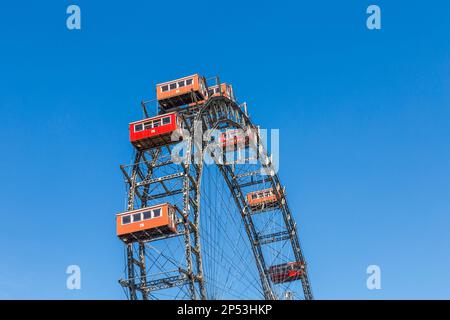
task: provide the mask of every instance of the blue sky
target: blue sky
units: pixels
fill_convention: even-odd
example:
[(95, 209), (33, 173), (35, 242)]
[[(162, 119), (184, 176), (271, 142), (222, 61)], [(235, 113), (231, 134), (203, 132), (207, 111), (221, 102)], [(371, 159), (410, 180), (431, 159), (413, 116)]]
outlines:
[[(3, 121), (0, 130), (2, 144), (0, 197), (2, 205), (0, 231), (0, 298), (73, 299), (121, 299), (125, 297), (117, 281), (123, 270), (123, 246), (114, 236), (114, 214), (124, 208), (125, 190), (118, 164), (130, 162), (132, 149), (129, 144), (127, 124), (141, 117), (139, 100), (153, 98), (155, 83), (199, 72), (207, 76), (220, 75), (221, 79), (232, 83), (239, 100), (248, 102), (252, 120), (267, 129), (280, 129), (281, 147), (280, 176), (287, 189), (290, 205), (300, 227), (300, 239), (309, 263), (311, 281), (317, 299), (350, 299), (450, 298), (450, 232), (450, 93), (450, 3), (446, 1), (297, 1), (259, 1), (255, 3), (231, 0), (226, 2), (136, 1), (119, 4), (105, 1), (58, 1), (2, 4), (0, 10), (0, 108)], [(82, 31), (68, 31), (65, 25), (66, 9), (73, 2), (82, 9)], [(370, 32), (366, 27), (366, 7), (374, 2), (382, 9), (382, 30)], [(82, 291), (66, 290), (66, 266), (78, 264), (82, 271)], [(382, 273), (382, 290), (369, 291), (366, 287), (366, 267), (372, 264), (380, 265)]]

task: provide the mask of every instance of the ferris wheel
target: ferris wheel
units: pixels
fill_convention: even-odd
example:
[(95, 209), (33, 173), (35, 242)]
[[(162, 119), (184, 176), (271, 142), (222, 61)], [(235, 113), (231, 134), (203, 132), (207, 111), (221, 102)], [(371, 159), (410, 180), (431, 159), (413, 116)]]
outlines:
[(146, 103), (142, 103), (145, 118), (129, 124), (130, 140), (133, 147), (133, 163), (120, 166), (125, 179), (127, 198), (125, 211), (116, 215), (117, 235), (124, 245), (124, 275), (120, 282), (128, 299), (313, 299), (306, 263), (298, 239), (298, 228), (289, 208), (285, 189), (278, 178), (273, 160), (268, 154), (262, 132), (250, 121), (246, 105), (240, 105), (235, 98), (232, 86), (215, 79), (214, 83), (208, 85), (208, 80), (198, 74), (156, 85), (158, 115), (150, 117), (147, 112)]

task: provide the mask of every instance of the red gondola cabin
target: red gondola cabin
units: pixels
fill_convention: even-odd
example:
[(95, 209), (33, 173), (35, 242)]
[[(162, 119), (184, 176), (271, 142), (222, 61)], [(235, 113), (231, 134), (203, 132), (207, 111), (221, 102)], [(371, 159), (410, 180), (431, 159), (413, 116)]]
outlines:
[(157, 84), (156, 88), (157, 94), (156, 92), (157, 99), (161, 108), (166, 110), (172, 108), (178, 107), (207, 99), (208, 95), (206, 83), (205, 79), (196, 73), (195, 75), (186, 77), (163, 83)]
[(134, 122), (129, 124), (130, 142), (139, 150), (143, 150), (151, 148), (170, 144), (178, 141), (179, 140), (172, 141), (172, 135), (174, 131), (180, 128), (179, 118), (175, 112), (174, 112)]
[(294, 281), (299, 279), (303, 276), (305, 268), (303, 263), (299, 262), (289, 262), (289, 263), (272, 266), (268, 270), (271, 279), (273, 283), (277, 284), (281, 283)]
[(125, 242), (130, 242), (138, 240), (149, 240), (163, 236), (177, 233), (176, 225), (175, 208), (167, 203), (139, 209), (122, 213), (116, 214), (116, 224), (117, 236)]
[(251, 141), (253, 145), (256, 141), (256, 135), (254, 131), (250, 130), (246, 131), (239, 129), (229, 129), (219, 135), (219, 142), (224, 149), (231, 146), (238, 147), (248, 147)]
[(251, 211), (257, 211), (261, 210), (274, 208), (279, 206), (279, 203), (274, 193), (272, 188), (261, 190), (259, 191), (251, 192), (247, 194), (247, 202), (250, 207)]

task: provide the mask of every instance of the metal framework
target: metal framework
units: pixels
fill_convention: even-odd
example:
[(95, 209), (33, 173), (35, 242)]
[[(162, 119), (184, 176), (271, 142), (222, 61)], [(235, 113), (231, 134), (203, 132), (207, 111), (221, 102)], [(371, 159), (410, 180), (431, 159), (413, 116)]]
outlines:
[[(148, 206), (167, 198), (176, 203), (178, 235), (163, 236), (149, 240), (135, 239), (126, 242), (126, 278), (118, 281), (125, 288), (130, 299), (150, 299), (155, 291), (173, 288), (183, 288), (190, 299), (208, 299), (203, 271), (200, 225), (201, 184), (205, 153), (211, 152), (203, 138), (199, 142), (193, 138), (198, 131), (203, 133), (210, 129), (220, 129), (235, 128), (257, 132), (258, 142), (262, 139), (256, 126), (252, 124), (245, 110), (235, 102), (221, 95), (209, 98), (206, 102), (176, 110), (182, 121), (183, 127), (190, 135), (183, 137), (184, 154), (179, 162), (171, 156), (177, 153), (179, 144), (173, 144), (142, 151), (136, 151), (132, 165), (120, 167), (124, 175), (127, 188), (127, 211)], [(234, 200), (237, 210), (240, 214), (258, 272), (264, 298), (270, 300), (284, 298), (276, 295), (270, 275), (263, 248), (273, 242), (285, 242), (291, 247), (296, 261), (305, 264), (305, 270), (300, 280), (305, 299), (313, 299), (305, 262), (298, 238), (297, 226), (290, 211), (284, 190), (262, 143), (257, 143), (254, 147), (256, 151), (255, 169), (244, 171), (239, 165), (216, 156), (211, 156), (222, 175)], [(284, 222), (282, 229), (274, 233), (264, 234), (258, 227), (254, 220), (256, 215), (264, 215), (267, 211), (252, 212), (245, 199), (245, 189), (254, 186), (265, 188), (272, 187), (279, 204), (277, 209)], [(169, 268), (165, 263), (161, 268), (165, 271), (156, 275), (149, 275), (148, 267), (150, 257), (146, 253), (146, 247), (155, 241), (168, 241), (173, 237), (182, 237), (184, 242), (184, 267)], [(166, 258), (161, 251), (158, 257)], [(288, 291), (283, 297), (291, 297)]]

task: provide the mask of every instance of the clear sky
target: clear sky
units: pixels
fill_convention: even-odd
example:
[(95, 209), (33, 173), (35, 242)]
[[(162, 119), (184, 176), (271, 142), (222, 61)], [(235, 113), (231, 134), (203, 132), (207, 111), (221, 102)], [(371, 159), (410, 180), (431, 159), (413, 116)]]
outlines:
[[(156, 83), (195, 73), (211, 76), (218, 74), (223, 81), (232, 82), (239, 101), (247, 101), (252, 120), (267, 129), (280, 129), (281, 147), (280, 177), (287, 189), (290, 204), (300, 229), (300, 239), (309, 264), (311, 282), (317, 299), (450, 298), (450, 93), (450, 1), (254, 1), (122, 1), (65, 1), (4, 2), (0, 7), (0, 108), (3, 121), (0, 127), (1, 150), (0, 298), (83, 299), (104, 298), (121, 299), (125, 297), (117, 281), (122, 275), (124, 265), (122, 244), (115, 236), (114, 214), (124, 208), (125, 190), (118, 164), (130, 162), (132, 149), (128, 142), (128, 123), (141, 117), (140, 100), (153, 98)], [(366, 8), (374, 2), (382, 9), (382, 30), (370, 31), (366, 28)], [(82, 30), (70, 31), (66, 28), (66, 7), (73, 3), (81, 6)], [(66, 266), (78, 264), (82, 271), (82, 290), (66, 290)], [(373, 264), (380, 265), (382, 290), (368, 290), (366, 268)]]

